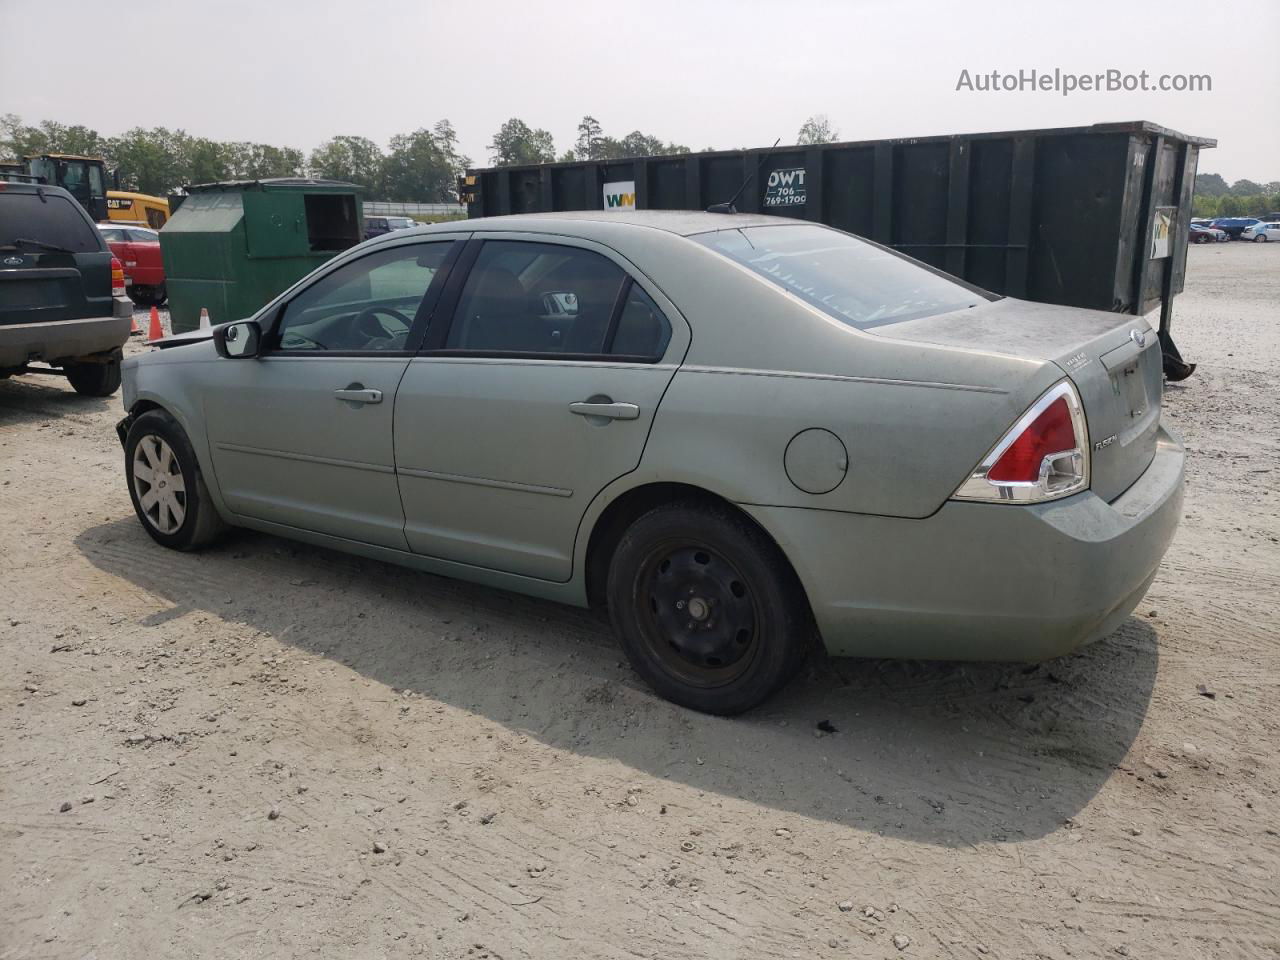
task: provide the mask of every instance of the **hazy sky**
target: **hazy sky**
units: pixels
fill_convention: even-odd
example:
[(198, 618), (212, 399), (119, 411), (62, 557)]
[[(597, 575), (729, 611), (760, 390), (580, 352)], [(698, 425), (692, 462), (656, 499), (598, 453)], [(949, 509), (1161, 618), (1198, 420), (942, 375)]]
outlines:
[[(65, 0), (54, 8), (37, 0), (0, 0), (0, 113), (89, 125), (110, 136), (131, 127), (162, 125), (217, 139), (259, 141), (310, 149), (332, 134), (359, 134), (379, 142), (447, 116), (459, 132), (463, 149), (476, 163), (488, 163), (488, 144), (499, 125), (513, 115), (552, 132), (559, 152), (572, 145), (578, 120), (589, 112), (615, 137), (637, 129), (699, 149), (787, 144), (809, 114), (826, 113), (845, 139), (872, 139), (1145, 119), (1221, 142), (1201, 157), (1200, 171), (1263, 181), (1280, 180), (1280, 85), (1274, 42), (1280, 37), (1280, 1), (1256, 0), (1210, 3), (1197, 0), (995, 2), (991, 0), (848, 0), (841, 2), (695, 0), (606, 3), (589, 0), (438, 2), (427, 0), (192, 2), (185, 0)], [(1212, 92), (957, 93), (961, 73), (1030, 70), (1084, 72), (1210, 73)]]

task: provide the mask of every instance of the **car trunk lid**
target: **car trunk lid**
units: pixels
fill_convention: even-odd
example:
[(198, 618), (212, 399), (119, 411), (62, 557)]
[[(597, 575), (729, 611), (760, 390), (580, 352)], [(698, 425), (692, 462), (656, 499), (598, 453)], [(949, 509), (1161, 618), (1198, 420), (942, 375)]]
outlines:
[(1115, 499), (1140, 477), (1155, 455), (1163, 385), (1161, 351), (1156, 334), (1143, 319), (1133, 316), (1028, 302), (1007, 298), (964, 310), (871, 328), (874, 335), (909, 341), (916, 341), (1052, 362), (1075, 384), (1086, 414), (1093, 491), (1108, 502)]

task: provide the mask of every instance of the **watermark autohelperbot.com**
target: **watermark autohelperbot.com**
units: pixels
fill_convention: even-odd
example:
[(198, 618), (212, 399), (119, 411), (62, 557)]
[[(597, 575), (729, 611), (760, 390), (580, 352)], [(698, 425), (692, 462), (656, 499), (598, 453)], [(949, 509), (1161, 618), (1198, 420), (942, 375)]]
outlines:
[(1079, 92), (1212, 92), (1212, 76), (1207, 74), (1154, 74), (1145, 70), (1135, 72), (1113, 69), (1090, 73), (1076, 73), (1055, 68), (1049, 71), (1032, 68), (1013, 71), (972, 71), (962, 68), (955, 87), (956, 93), (961, 91), (981, 93), (1026, 92), (1057, 93), (1064, 97)]

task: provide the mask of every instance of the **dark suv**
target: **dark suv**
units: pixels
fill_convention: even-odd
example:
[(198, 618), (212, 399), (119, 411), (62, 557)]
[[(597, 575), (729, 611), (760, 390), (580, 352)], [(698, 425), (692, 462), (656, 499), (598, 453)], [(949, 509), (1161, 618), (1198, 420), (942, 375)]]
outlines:
[(1219, 218), (1214, 220), (1211, 225), (1215, 228), (1224, 231), (1230, 240), (1239, 240), (1244, 230), (1261, 222), (1258, 218), (1248, 217), (1236, 217), (1232, 218)]
[[(130, 335), (132, 304), (126, 295), (123, 269), (82, 207), (62, 188), (36, 184), (0, 182), (0, 379), (25, 372), (62, 372), (79, 394), (107, 396), (120, 387), (121, 347)], [(43, 362), (56, 371), (28, 367), (34, 361)]]
[(419, 225), (417, 221), (407, 216), (365, 216), (364, 221), (364, 239), (368, 239), (401, 229), (408, 229)]

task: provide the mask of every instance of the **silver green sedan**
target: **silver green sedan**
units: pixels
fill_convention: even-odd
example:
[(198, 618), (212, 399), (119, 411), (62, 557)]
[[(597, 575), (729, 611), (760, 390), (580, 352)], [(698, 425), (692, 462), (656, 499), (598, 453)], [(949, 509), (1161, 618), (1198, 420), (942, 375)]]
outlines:
[(1161, 355), (1156, 336), (1140, 318), (999, 298), (858, 237), (799, 221), (748, 215), (654, 211), (517, 216), (429, 226), (372, 239), (329, 262), (247, 319), (168, 341), (123, 366), (125, 478), (141, 524), (158, 543), (181, 550), (202, 546), (231, 524), (568, 603), (605, 607), (632, 665), (662, 695), (695, 709), (729, 714), (757, 705), (788, 681), (815, 641), (837, 656), (1035, 660), (1061, 655), (1117, 629), (1148, 589), (1181, 515), (1184, 452), (1161, 423)]

